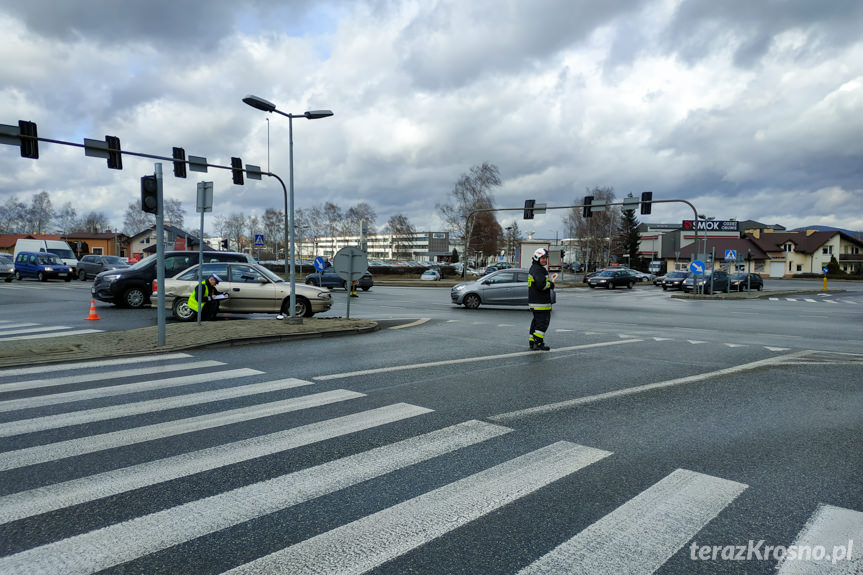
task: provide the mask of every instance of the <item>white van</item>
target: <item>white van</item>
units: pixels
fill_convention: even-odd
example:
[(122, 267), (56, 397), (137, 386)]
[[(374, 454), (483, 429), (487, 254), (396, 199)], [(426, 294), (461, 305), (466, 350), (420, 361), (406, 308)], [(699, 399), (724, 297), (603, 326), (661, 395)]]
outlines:
[(46, 252), (56, 254), (66, 265), (75, 266), (78, 261), (74, 254), (73, 250), (67, 242), (59, 240), (27, 239), (17, 239), (14, 251), (15, 257), (20, 251), (37, 252)]

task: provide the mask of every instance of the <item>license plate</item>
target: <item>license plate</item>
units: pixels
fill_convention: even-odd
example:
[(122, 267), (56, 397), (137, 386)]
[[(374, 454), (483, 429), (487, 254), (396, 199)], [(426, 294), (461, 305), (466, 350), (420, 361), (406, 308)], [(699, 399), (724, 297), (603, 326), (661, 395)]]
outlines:
[(66, 277), (67, 274), (65, 273), (60, 273), (59, 272), (58, 277)]

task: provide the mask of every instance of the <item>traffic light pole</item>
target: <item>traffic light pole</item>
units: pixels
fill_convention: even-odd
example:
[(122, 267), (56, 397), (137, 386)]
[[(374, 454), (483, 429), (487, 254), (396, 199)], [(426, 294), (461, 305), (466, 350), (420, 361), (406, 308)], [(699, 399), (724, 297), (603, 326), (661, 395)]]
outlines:
[[(469, 247), (469, 242), (472, 234), (473, 220), (476, 214), (488, 212), (507, 211), (525, 211), (524, 207), (518, 208), (484, 208), (471, 211), (466, 218), (466, 225), (467, 235), (465, 239), (465, 254)], [(669, 203), (683, 203), (689, 206), (693, 210), (695, 227), (694, 249), (691, 261), (698, 260), (698, 214), (694, 205), (687, 200), (677, 199), (658, 200), (652, 199), (646, 204)], [(599, 210), (609, 206), (628, 206), (633, 205), (632, 202), (616, 202), (601, 204), (590, 203), (562, 206), (545, 206), (546, 210), (583, 208), (588, 207)], [(466, 272), (466, 266), (463, 266), (462, 276), (464, 279)], [(694, 287), (697, 294), (697, 284)]]

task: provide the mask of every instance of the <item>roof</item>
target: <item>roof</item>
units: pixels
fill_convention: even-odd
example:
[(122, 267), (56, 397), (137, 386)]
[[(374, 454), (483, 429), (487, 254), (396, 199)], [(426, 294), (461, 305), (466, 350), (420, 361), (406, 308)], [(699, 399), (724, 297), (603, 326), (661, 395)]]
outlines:
[(767, 252), (784, 251), (783, 246), (789, 242), (794, 244), (796, 253), (809, 254), (814, 253), (838, 234), (843, 239), (863, 247), (863, 242), (854, 237), (839, 231), (816, 231), (811, 233), (803, 232), (777, 232), (761, 234), (760, 239), (752, 236), (746, 236), (754, 243)]
[[(763, 249), (748, 238), (737, 238), (717, 236), (707, 236), (706, 245), (706, 251), (704, 245), (704, 236), (698, 238), (698, 253), (709, 252), (715, 248), (718, 259), (723, 259), (726, 250), (735, 250), (739, 257), (741, 254), (744, 258), (748, 253), (747, 250), (751, 250), (751, 258), (756, 260), (769, 259), (768, 255)], [(694, 250), (694, 244), (690, 244), (681, 248), (679, 257), (685, 259), (691, 257)]]

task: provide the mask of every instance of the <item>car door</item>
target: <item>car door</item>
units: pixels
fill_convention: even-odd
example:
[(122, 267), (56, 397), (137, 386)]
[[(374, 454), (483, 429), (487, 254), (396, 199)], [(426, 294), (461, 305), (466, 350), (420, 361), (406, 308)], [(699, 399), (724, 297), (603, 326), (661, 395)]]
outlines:
[(280, 311), (282, 295), (287, 296), (289, 291), (286, 286), (279, 287), (250, 264), (229, 264), (227, 283), (223, 282), (225, 286), (220, 285), (220, 290), (229, 293), (229, 299), (223, 301), (220, 310), (238, 313), (274, 313)]
[(514, 273), (509, 271), (500, 271), (492, 274), (484, 281), (483, 300), (490, 305), (503, 305), (508, 304), (513, 298), (513, 286), (516, 282)]

